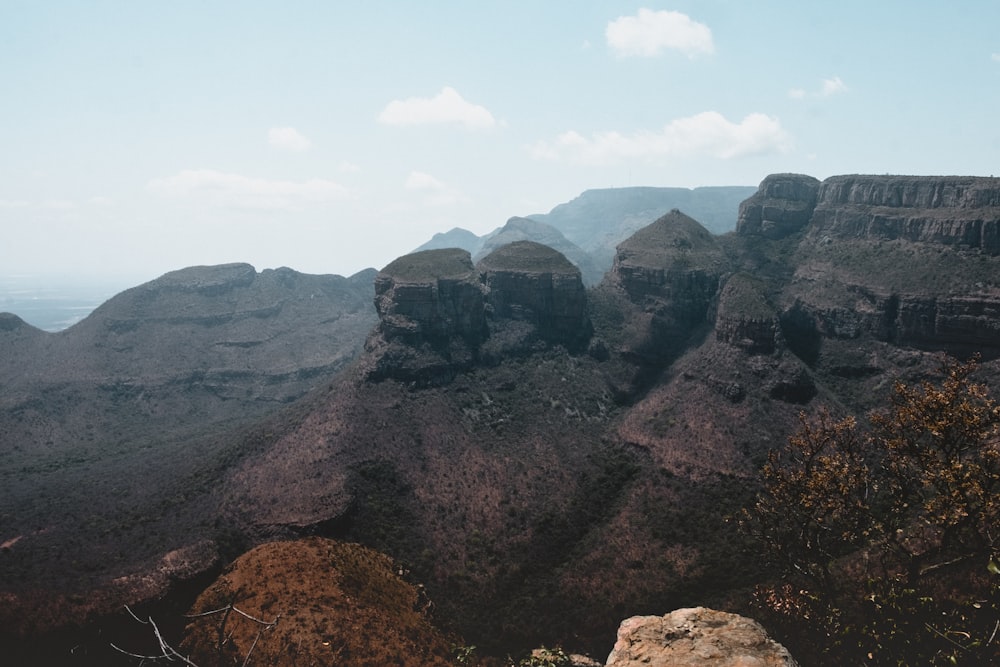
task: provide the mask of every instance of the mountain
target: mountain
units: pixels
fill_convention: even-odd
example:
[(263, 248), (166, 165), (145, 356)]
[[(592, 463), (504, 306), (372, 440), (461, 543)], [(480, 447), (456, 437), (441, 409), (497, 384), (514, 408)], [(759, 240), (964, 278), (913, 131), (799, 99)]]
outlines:
[(502, 246), (519, 241), (531, 241), (543, 244), (559, 252), (579, 268), (584, 284), (588, 286), (596, 285), (602, 278), (607, 267), (602, 267), (585, 251), (570, 241), (554, 227), (545, 223), (526, 218), (514, 217), (509, 219), (505, 225), (484, 238), (479, 252), (473, 253), (474, 259), (479, 260)]
[(757, 188), (738, 186), (682, 188), (638, 187), (587, 190), (571, 201), (557, 206), (549, 213), (510, 218), (504, 226), (480, 237), (467, 230), (455, 228), (445, 233), (438, 233), (413, 252), (454, 247), (466, 250), (477, 260), (499, 246), (518, 240), (529, 240), (545, 244), (561, 252), (580, 268), (586, 286), (596, 285), (611, 266), (616, 246), (635, 232), (673, 209), (679, 209), (696, 219), (714, 234), (722, 234), (735, 229), (739, 204), (755, 193)]
[[(306, 275), (285, 268), (257, 273), (251, 265), (235, 264), (178, 270), (112, 297), (79, 324), (57, 333), (44, 333), (10, 314), (0, 315), (0, 508), (0, 577), (4, 595), (15, 595), (18, 602), (5, 601), (9, 615), (26, 614), (13, 625), (44, 625), (49, 616), (84, 619), (94, 606), (109, 611), (125, 600), (159, 596), (184, 571), (199, 572), (218, 558), (219, 531), (210, 495), (219, 475), (240, 457), (245, 444), (231, 434), (304, 396), (357, 357), (365, 335), (377, 320), (372, 304), (373, 269), (351, 277)], [(112, 591), (106, 599), (88, 594), (96, 589)]]
[[(134, 483), (113, 510), (94, 518), (87, 510), (57, 505), (79, 528), (52, 534), (24, 497), (59, 502), (61, 467), (118, 470), (38, 430), (17, 441), (3, 436), (7, 481), (26, 468), (32, 487), (10, 487), (19, 511), (35, 513), (1, 557), (5, 626), (30, 633), (27, 617), (41, 629), (73, 617), (75, 608), (65, 589), (108, 606), (150, 594), (140, 582), (179, 580), (258, 543), (314, 536), (357, 542), (391, 556), (435, 600), (435, 622), (494, 656), (554, 643), (592, 654), (608, 649), (621, 618), (704, 604), (738, 612), (768, 573), (735, 526), (738, 512), (754, 494), (766, 455), (797, 429), (801, 414), (859, 415), (888, 399), (894, 381), (915, 382), (935, 375), (942, 353), (982, 355), (981, 374), (992, 387), (1000, 380), (1000, 178), (840, 176), (820, 181), (802, 174), (770, 175), (739, 207), (737, 230), (716, 236), (683, 210), (670, 210), (619, 243), (604, 281), (586, 290), (579, 268), (560, 252), (531, 240), (504, 245), (475, 262), (468, 251), (456, 248), (426, 250), (401, 257), (369, 277), (377, 313), (357, 362), (329, 374), (294, 402), (237, 431), (216, 430), (214, 439), (132, 445), (123, 433), (116, 449), (159, 504), (144, 504)], [(4, 319), (4, 345), (41, 345), (46, 335)], [(56, 413), (67, 406), (40, 384), (23, 398)], [(106, 482), (75, 491), (76, 506), (119, 491)], [(67, 556), (45, 556), (72, 535)], [(112, 433), (120, 414), (110, 414), (100, 433)], [(34, 456), (63, 446), (64, 458)], [(126, 393), (121, 400), (132, 409), (143, 404)], [(19, 553), (43, 558), (33, 567)], [(298, 577), (322, 576), (304, 567)]]
[[(739, 230), (719, 238), (681, 211), (671, 211), (618, 246), (611, 273), (585, 297), (593, 334), (576, 354), (554, 340), (490, 350), (516, 324), (490, 305), (484, 267), (452, 253), (447, 260), (422, 253), (398, 259), (379, 279), (420, 292), (382, 291), (381, 331), (401, 331), (391, 355), (381, 343), (369, 346), (363, 364), (272, 440), (260, 457), (249, 457), (227, 485), (228, 511), (251, 534), (284, 525), (291, 535), (313, 533), (361, 541), (402, 559), (425, 584), (447, 624), (474, 642), (498, 652), (555, 640), (585, 650), (598, 650), (623, 614), (700, 603), (729, 604), (762, 575), (733, 526), (733, 517), (752, 494), (765, 455), (797, 428), (801, 412), (861, 413), (886, 399), (893, 380), (919, 380), (934, 374), (940, 350), (962, 355), (974, 348), (984, 356), (983, 374), (997, 379), (1000, 337), (985, 335), (999, 326), (997, 256), (988, 242), (1000, 221), (992, 199), (998, 187), (986, 178), (965, 184), (965, 199), (943, 196), (934, 211), (908, 190), (950, 189), (947, 179), (858, 178), (856, 204), (845, 203), (840, 180), (778, 175), (767, 179), (741, 209)], [(407, 304), (456, 328), (444, 329), (433, 319), (397, 319)], [(544, 302), (551, 313), (574, 299), (572, 290)], [(930, 318), (914, 331), (909, 304)], [(420, 331), (442, 332), (437, 341), (407, 335)], [(900, 192), (897, 199), (876, 198), (878, 190)], [(909, 237), (892, 237), (898, 220)], [(449, 315), (482, 312), (472, 321)]]
[(547, 214), (535, 214), (527, 217), (553, 226), (565, 235), (567, 239), (592, 255), (600, 266), (606, 268), (610, 265), (617, 245), (636, 231), (673, 209), (681, 210), (704, 225), (712, 234), (722, 234), (735, 229), (737, 211), (741, 202), (755, 193), (756, 188), (745, 186), (697, 187), (696, 188), (634, 187), (587, 190), (569, 202), (559, 205)]
[(482, 247), (484, 239), (470, 231), (457, 227), (443, 233), (437, 233), (427, 242), (416, 248), (413, 252), (428, 250), (450, 248), (459, 248), (465, 250), (473, 255), (477, 254)]

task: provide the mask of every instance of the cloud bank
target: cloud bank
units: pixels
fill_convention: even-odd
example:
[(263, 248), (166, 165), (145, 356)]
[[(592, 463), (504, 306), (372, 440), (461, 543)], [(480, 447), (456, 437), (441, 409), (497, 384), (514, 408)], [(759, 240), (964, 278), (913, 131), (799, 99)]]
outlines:
[(378, 116), (378, 121), (383, 124), (402, 126), (434, 124), (457, 124), (474, 129), (487, 129), (496, 125), (496, 120), (485, 107), (468, 102), (453, 88), (445, 86), (439, 94), (431, 98), (420, 98), (416, 97), (391, 101)]
[(687, 15), (674, 11), (655, 11), (643, 8), (634, 16), (622, 16), (607, 25), (605, 33), (608, 46), (620, 57), (652, 57), (658, 55), (665, 50), (676, 50), (691, 58), (701, 55), (708, 55), (714, 53), (714, 45), (710, 29), (704, 24), (694, 21)]
[(791, 148), (791, 137), (781, 126), (778, 119), (759, 113), (750, 114), (738, 123), (731, 122), (718, 112), (709, 111), (673, 120), (658, 131), (643, 130), (626, 135), (615, 131), (599, 133), (586, 137), (574, 131), (565, 132), (552, 141), (539, 142), (529, 149), (534, 158), (595, 165), (608, 164), (624, 160), (651, 160), (676, 157), (710, 157), (720, 159), (731, 159), (764, 154), (785, 152)]
[(296, 210), (311, 205), (317, 205), (345, 199), (351, 194), (347, 188), (333, 181), (321, 179), (311, 179), (303, 181), (271, 180), (205, 169), (184, 170), (174, 175), (150, 181), (146, 186), (148, 191), (161, 196), (176, 199), (195, 199), (215, 205), (243, 208)]

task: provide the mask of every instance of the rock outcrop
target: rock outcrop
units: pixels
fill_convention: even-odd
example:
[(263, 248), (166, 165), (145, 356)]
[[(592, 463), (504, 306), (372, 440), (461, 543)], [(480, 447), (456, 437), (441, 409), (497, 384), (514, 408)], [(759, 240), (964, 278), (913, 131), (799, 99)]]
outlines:
[(798, 174), (775, 174), (767, 177), (762, 181), (757, 192), (740, 205), (737, 226), (737, 232), (742, 235), (760, 235), (772, 239), (777, 239), (785, 237), (804, 227), (810, 220), (817, 203), (820, 181), (812, 177)]
[(721, 291), (716, 318), (715, 332), (717, 339), (753, 353), (773, 353), (781, 342), (781, 332), (777, 310), (768, 300), (765, 283), (745, 273), (737, 273), (727, 279)]
[(486, 329), (484, 291), (468, 251), (454, 248), (414, 252), (399, 258), (385, 267), (375, 278), (375, 307), (380, 319), (379, 330), (388, 341), (399, 339), (411, 344), (429, 343), (433, 346), (447, 345), (450, 340), (457, 336), (473, 347), (483, 340), (487, 333)]
[(623, 621), (619, 629), (616, 643), (607, 661), (607, 667), (793, 667), (798, 664), (783, 646), (771, 639), (760, 625), (753, 620), (732, 614), (699, 607), (677, 610), (664, 616), (637, 616)]
[(679, 211), (674, 210), (636, 233), (618, 247), (610, 278), (648, 315), (649, 321), (639, 339), (632, 344), (634, 353), (660, 363), (680, 351), (695, 328), (708, 320), (710, 306), (717, 295), (720, 280), (728, 265), (728, 261), (716, 238), (697, 222)]
[(843, 237), (891, 240), (899, 239), (979, 250), (990, 255), (1000, 255), (1000, 178), (964, 177), (864, 176), (846, 175), (828, 178), (820, 185), (812, 225), (815, 234)]
[(562, 345), (576, 352), (586, 347), (592, 332), (580, 270), (558, 251), (536, 242), (520, 241), (497, 248), (474, 267), (468, 252), (457, 248), (422, 251), (403, 256), (386, 266), (375, 279), (375, 307), (381, 321), (366, 343), (368, 376), (376, 380), (388, 377), (423, 384), (446, 384), (459, 372), (479, 362), (496, 363), (502, 356), (534, 350), (538, 345)]
[(494, 320), (514, 320), (528, 322), (534, 327), (539, 337), (551, 343), (562, 344), (571, 349), (578, 349), (590, 339), (592, 328), (587, 311), (587, 301), (580, 270), (563, 255), (550, 247), (530, 241), (520, 241), (500, 247), (479, 261), (477, 269), (488, 290), (487, 300)]
[(379, 272), (375, 279), (375, 306), (380, 322), (366, 342), (367, 359), (370, 364), (369, 377), (376, 380), (390, 377), (423, 385), (447, 383), (459, 371), (474, 363), (480, 343), (488, 336), (485, 305), (485, 289), (467, 251), (457, 248), (418, 251), (396, 259)]

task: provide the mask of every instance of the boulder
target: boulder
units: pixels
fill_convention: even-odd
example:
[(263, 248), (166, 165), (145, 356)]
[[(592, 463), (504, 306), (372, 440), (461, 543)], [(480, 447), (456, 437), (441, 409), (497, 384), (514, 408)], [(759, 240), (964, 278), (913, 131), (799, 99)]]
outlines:
[(737, 615), (699, 607), (677, 610), (664, 616), (636, 616), (623, 621), (619, 628), (616, 643), (607, 661), (607, 667), (789, 667), (798, 665), (787, 650), (780, 644), (771, 639), (756, 621)]

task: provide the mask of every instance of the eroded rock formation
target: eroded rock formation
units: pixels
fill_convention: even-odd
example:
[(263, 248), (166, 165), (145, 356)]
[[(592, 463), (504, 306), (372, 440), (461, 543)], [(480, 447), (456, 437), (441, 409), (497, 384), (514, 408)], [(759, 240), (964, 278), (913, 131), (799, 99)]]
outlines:
[(639, 305), (648, 316), (647, 324), (639, 326), (638, 336), (631, 344), (634, 353), (660, 363), (677, 353), (685, 346), (691, 333), (708, 318), (710, 305), (716, 297), (721, 278), (727, 269), (728, 261), (716, 238), (697, 222), (679, 211), (674, 210), (636, 233), (618, 247), (611, 274), (611, 281), (622, 289), (633, 303)]
[(797, 174), (776, 174), (766, 177), (755, 194), (740, 205), (737, 229), (739, 234), (748, 235), (757, 234), (774, 239), (782, 238), (800, 229), (809, 223), (816, 205), (820, 182), (813, 177)]
[(376, 380), (388, 377), (425, 384), (449, 383), (454, 374), (479, 362), (494, 363), (502, 356), (534, 350), (538, 345), (562, 345), (575, 351), (585, 348), (592, 332), (580, 270), (555, 249), (530, 241), (519, 241), (498, 248), (473, 266), (469, 252), (456, 248), (421, 251), (400, 257), (382, 270), (375, 279), (375, 305), (381, 322), (366, 343), (369, 377)]
[(833, 236), (889, 240), (899, 239), (979, 250), (991, 255), (1000, 254), (1000, 178), (962, 177), (866, 176), (846, 175), (827, 178), (820, 186), (812, 224), (814, 233)]
[(737, 346), (754, 353), (773, 353), (782, 341), (777, 310), (768, 300), (765, 283), (745, 273), (737, 273), (727, 279), (721, 291), (716, 318), (715, 332), (718, 340)]
[(587, 311), (587, 300), (579, 269), (567, 260), (565, 256), (550, 247), (530, 241), (519, 241), (499, 248), (479, 261), (477, 268), (487, 289), (487, 298), (494, 320), (523, 320), (533, 325), (539, 337), (553, 343), (563, 344), (572, 349), (578, 349), (589, 340), (592, 330)]

